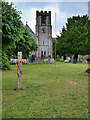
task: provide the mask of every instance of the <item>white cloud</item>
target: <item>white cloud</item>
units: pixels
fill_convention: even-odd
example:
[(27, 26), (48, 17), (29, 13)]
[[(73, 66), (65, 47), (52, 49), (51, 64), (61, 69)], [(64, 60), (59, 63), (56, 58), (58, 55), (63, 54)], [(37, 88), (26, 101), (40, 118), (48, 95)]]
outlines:
[[(55, 24), (56, 26), (56, 32), (60, 30), (60, 22), (62, 24), (64, 20), (65, 22), (66, 14), (61, 12), (59, 9), (60, 5), (59, 7), (58, 4), (53, 4), (55, 5), (51, 5), (44, 8), (44, 12), (46, 10), (47, 11), (51, 11), (51, 15), (52, 27), (52, 31), (54, 32), (55, 30)], [(55, 12), (56, 14), (56, 24), (55, 21)], [(55, 34), (53, 32), (53, 36), (55, 36)]]
[(50, 5), (46, 7), (42, 8), (44, 9), (38, 8), (32, 8), (24, 10), (23, 11), (22, 21), (23, 21), (25, 25), (27, 20), (28, 22), (28, 24), (30, 27), (34, 32), (35, 33), (36, 18), (36, 12), (37, 10), (42, 11), (40, 10), (47, 11), (51, 11), (51, 15), (52, 29), (52, 36), (55, 37), (55, 12), (56, 14), (56, 34), (58, 30), (59, 32), (60, 28), (58, 25), (60, 22), (61, 20), (61, 25), (64, 20), (65, 22), (66, 14), (61, 12), (60, 12), (58, 4), (53, 4), (55, 5)]
[[(35, 32), (36, 18), (35, 20), (36, 16), (36, 12), (37, 10), (42, 11), (40, 10), (47, 11), (51, 11), (51, 15), (52, 27), (52, 36), (54, 37), (58, 34), (59, 34), (59, 31), (61, 31), (62, 27), (65, 26), (66, 21), (67, 23), (67, 18), (72, 17), (70, 16), (75, 15), (75, 14), (75, 10), (74, 12), (72, 6), (70, 10), (72, 10), (68, 12), (68, 15), (66, 11), (62, 11), (62, 13), (59, 8), (60, 7), (60, 3), (58, 6), (58, 3), (51, 3), (51, 4), (46, 6), (42, 8), (38, 6), (39, 7), (33, 7), (33, 6), (29, 8), (28, 6), (27, 8), (25, 7), (26, 8), (21, 7), (22, 5), (23, 4), (19, 4), (19, 11), (21, 8), (22, 14), (23, 12), (22, 19), (22, 20), (25, 25), (27, 20), (28, 22), (28, 24), (35, 34)], [(56, 14), (56, 35), (55, 34), (55, 12)], [(20, 0), (18, 1), (16, 6), (18, 6), (18, 2), (22, 2), (23, 0), (22, 1)], [(82, 11), (78, 9), (79, 7), (77, 6), (78, 14), (79, 12), (80, 11)], [(8, 1), (12, 1), (13, 0), (8, 0)], [(63, 0), (64, 2), (67, 0)], [(83, 2), (83, 0), (82, 1), (80, 0), (79, 1)], [(24, 1), (27, 2), (27, 1), (28, 0)], [(32, 1), (35, 2), (35, 1), (36, 0)], [(49, 2), (51, 1), (48, 0), (48, 1)], [(74, 2), (71, 0), (70, 0), (70, 1)], [(47, 0), (45, 1), (46, 2), (47, 2)], [(66, 6), (69, 7), (71, 6)], [(14, 0), (15, 1), (17, 0)], [(37, 1), (38, 3), (38, 0)], [(77, 3), (77, 0), (76, 1)], [(79, 15), (77, 14), (76, 15)]]
[(13, 2), (89, 2), (89, 0), (6, 0), (10, 2), (12, 1)]

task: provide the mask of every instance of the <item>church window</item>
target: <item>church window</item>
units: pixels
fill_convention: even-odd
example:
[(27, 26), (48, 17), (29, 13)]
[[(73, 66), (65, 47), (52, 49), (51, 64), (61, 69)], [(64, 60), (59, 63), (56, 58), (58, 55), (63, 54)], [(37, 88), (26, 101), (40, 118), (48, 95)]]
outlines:
[(46, 24), (46, 16), (42, 15), (41, 18), (41, 24)]
[(46, 55), (46, 51), (44, 51), (44, 55)]

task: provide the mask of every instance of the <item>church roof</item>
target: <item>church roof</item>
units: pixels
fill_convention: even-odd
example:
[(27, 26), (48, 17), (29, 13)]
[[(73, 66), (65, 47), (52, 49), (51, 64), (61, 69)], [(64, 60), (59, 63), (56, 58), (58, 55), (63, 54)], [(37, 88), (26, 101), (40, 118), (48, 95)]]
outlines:
[(34, 33), (30, 27), (28, 25), (26, 21), (26, 25), (29, 29), (32, 34), (34, 34)]

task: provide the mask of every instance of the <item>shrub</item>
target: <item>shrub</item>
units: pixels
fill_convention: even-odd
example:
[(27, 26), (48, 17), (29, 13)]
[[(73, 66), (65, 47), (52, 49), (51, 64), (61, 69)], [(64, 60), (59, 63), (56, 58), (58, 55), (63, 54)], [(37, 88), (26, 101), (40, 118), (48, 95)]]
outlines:
[(5, 70), (10, 70), (11, 69), (10, 62), (8, 59), (7, 55), (5, 54), (7, 53), (2, 52), (2, 69)]

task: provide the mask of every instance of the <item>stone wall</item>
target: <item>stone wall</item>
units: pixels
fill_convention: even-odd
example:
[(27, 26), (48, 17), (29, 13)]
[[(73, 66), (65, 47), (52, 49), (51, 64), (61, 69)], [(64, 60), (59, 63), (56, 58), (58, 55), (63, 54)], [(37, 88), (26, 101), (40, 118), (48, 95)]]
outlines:
[[(36, 55), (37, 59), (39, 57), (40, 59), (41, 55), (41, 51), (46, 51), (46, 57), (48, 57), (50, 55), (52, 58), (52, 52), (53, 54), (52, 49), (52, 33), (51, 18), (51, 11), (47, 12), (47, 11), (42, 12), (44, 11), (38, 12), (40, 11), (36, 11), (36, 40), (38, 47), (38, 52), (37, 50)], [(45, 30), (43, 33), (42, 30), (45, 29)]]

